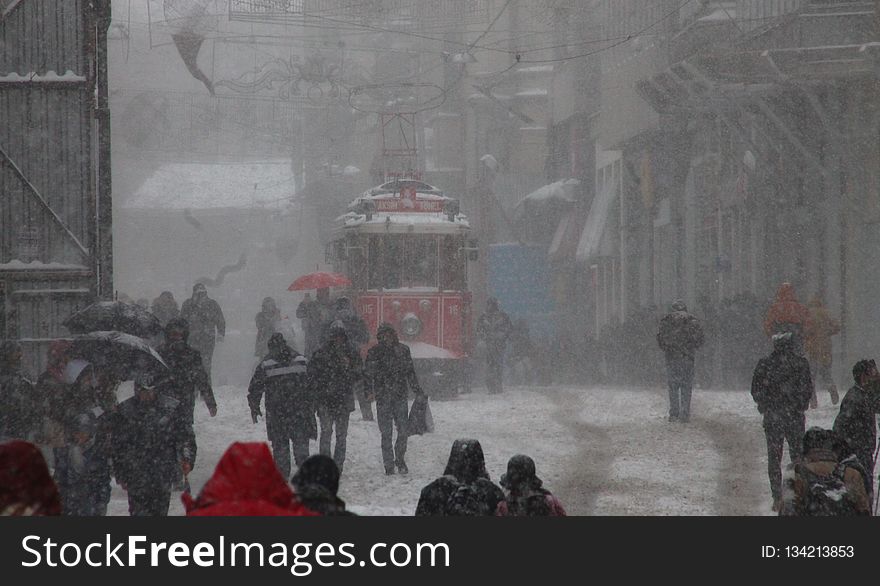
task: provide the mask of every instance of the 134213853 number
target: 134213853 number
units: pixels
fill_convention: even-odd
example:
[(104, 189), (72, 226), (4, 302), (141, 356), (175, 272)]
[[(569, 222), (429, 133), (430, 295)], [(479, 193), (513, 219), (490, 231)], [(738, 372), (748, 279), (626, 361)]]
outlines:
[(782, 548), (786, 557), (791, 558), (850, 558), (854, 557), (854, 546), (804, 545), (790, 545)]

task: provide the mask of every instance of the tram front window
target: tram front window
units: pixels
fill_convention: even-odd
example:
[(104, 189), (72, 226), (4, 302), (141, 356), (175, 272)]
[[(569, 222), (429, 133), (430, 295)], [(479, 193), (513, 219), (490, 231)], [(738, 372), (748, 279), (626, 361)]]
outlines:
[(402, 287), (403, 251), (402, 242), (400, 236), (371, 236), (369, 242), (369, 287), (373, 289), (393, 289)]
[(437, 253), (437, 238), (433, 236), (411, 236), (406, 239), (406, 261), (405, 274), (408, 287), (437, 287)]

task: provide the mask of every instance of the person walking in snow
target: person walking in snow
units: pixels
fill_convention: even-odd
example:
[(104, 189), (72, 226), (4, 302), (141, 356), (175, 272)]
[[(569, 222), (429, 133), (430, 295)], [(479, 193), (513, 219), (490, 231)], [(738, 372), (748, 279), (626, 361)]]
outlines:
[(193, 293), (191, 298), (184, 301), (180, 316), (189, 323), (190, 333), (189, 344), (200, 353), (205, 369), (210, 379), (212, 372), (212, 362), (215, 346), (218, 341), (222, 341), (225, 335), (225, 319), (219, 304), (214, 300), (208, 297), (206, 286), (202, 283), (197, 283), (193, 288)]
[(566, 512), (558, 499), (549, 491), (543, 487), (543, 483), (537, 475), (534, 460), (526, 455), (519, 454), (512, 457), (508, 462), (506, 474), (502, 475), (499, 483), (507, 492), (505, 499), (497, 505), (495, 516), (566, 516)]
[(503, 389), (503, 362), (504, 354), (512, 328), (511, 320), (507, 314), (499, 308), (498, 302), (495, 298), (491, 297), (486, 300), (486, 311), (479, 317), (476, 327), (477, 334), (485, 343), (487, 369), (486, 374), (486, 385), (489, 393), (501, 393)]
[(688, 422), (690, 415), (690, 407), (694, 376), (694, 357), (697, 349), (703, 344), (704, 338), (703, 331), (699, 321), (696, 317), (687, 312), (687, 308), (683, 301), (675, 300), (671, 307), (672, 311), (661, 319), (657, 336), (657, 341), (665, 356), (667, 370), (669, 401), (669, 421)]
[[(837, 404), (839, 400), (839, 395), (831, 373), (832, 361), (832, 337), (840, 332), (840, 324), (832, 317), (823, 303), (820, 295), (816, 293), (808, 304), (809, 315), (805, 335), (805, 346), (806, 354), (810, 362), (814, 385), (822, 384), (829, 393), (832, 404)], [(814, 389), (811, 405), (815, 408), (817, 404), (816, 389)]]
[(754, 371), (751, 387), (751, 394), (762, 416), (768, 456), (768, 473), (774, 511), (778, 511), (781, 504), (782, 458), (784, 441), (788, 442), (790, 459), (794, 462), (799, 459), (802, 452), (802, 442), (805, 430), (805, 415), (813, 390), (808, 361), (795, 350), (792, 332), (773, 335), (773, 353), (759, 361)]
[(795, 352), (802, 355), (804, 351), (804, 335), (809, 326), (810, 311), (802, 304), (798, 300), (793, 287), (791, 283), (785, 282), (779, 288), (774, 302), (769, 309), (764, 321), (764, 333), (769, 337), (779, 333), (791, 332), (793, 336), (793, 347)]
[[(368, 350), (365, 365), (365, 380), (367, 389), (375, 396), (378, 422), (381, 438), (381, 451), (386, 474), (395, 474), (395, 465), (400, 474), (409, 473), (404, 459), (407, 447), (408, 395), (410, 391), (418, 395), (423, 394), (417, 377), (409, 348), (398, 340), (397, 332), (391, 324), (384, 323), (379, 326), (376, 336), (379, 343)], [(392, 447), (393, 426), (397, 428), (397, 438)]]
[(503, 491), (492, 482), (486, 470), (483, 450), (479, 441), (472, 439), (457, 439), (453, 444), (444, 474), (422, 489), (415, 513), (416, 516), (492, 516), (505, 497)]
[(847, 392), (840, 404), (840, 409), (833, 426), (834, 431), (846, 441), (858, 458), (866, 472), (870, 496), (873, 497), (873, 480), (877, 434), (876, 414), (880, 411), (880, 374), (874, 360), (862, 359), (854, 365), (852, 372), (855, 384)]
[(278, 324), (281, 319), (281, 314), (273, 297), (265, 297), (262, 303), (261, 310), (255, 317), (255, 323), (257, 331), (255, 343), (255, 356), (262, 358), (268, 353), (268, 340), (277, 330)]
[(300, 467), (309, 456), (309, 440), (317, 437), (317, 428), (315, 420), (315, 404), (313, 390), (309, 384), (307, 372), (307, 359), (289, 347), (281, 333), (274, 333), (267, 342), (268, 352), (256, 368), (248, 389), (248, 402), (254, 424), (262, 414), (260, 404), (265, 394), (267, 434), (277, 466), (283, 477), (288, 479), (291, 469), (290, 452), (292, 447), (295, 464)]
[(347, 330), (343, 323), (339, 321), (332, 324), (329, 329), (330, 337), (314, 354), (309, 364), (308, 374), (316, 399), (318, 415), (320, 422), (319, 449), (321, 454), (331, 455), (331, 440), (335, 430), (336, 441), (333, 456), (341, 471), (345, 462), (347, 437), (350, 414), (355, 410), (353, 385), (361, 379), (363, 372), (363, 363), (357, 347), (349, 341)]

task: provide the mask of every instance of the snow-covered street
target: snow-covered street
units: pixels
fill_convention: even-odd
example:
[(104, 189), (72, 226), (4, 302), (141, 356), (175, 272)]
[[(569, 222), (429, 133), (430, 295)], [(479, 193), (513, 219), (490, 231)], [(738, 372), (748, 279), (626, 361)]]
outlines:
[[(455, 400), (431, 402), (437, 431), (410, 439), (407, 457), (410, 475), (385, 476), (381, 460), (377, 423), (362, 420), (359, 410), (351, 415), (347, 457), (340, 494), (353, 512), (366, 515), (412, 515), (422, 487), (442, 473), (453, 440), (462, 436), (481, 440), (491, 478), (497, 482), (510, 456), (521, 452), (533, 457), (545, 486), (558, 495), (571, 515), (770, 515), (770, 495), (766, 469), (766, 451), (760, 418), (747, 391), (694, 391), (691, 422), (686, 425), (666, 421), (667, 397), (664, 389), (640, 390), (612, 388), (540, 387), (508, 387), (503, 395), (488, 395), (480, 388)], [(196, 430), (199, 446), (198, 460), (190, 477), (193, 492), (198, 491), (210, 475), (222, 452), (233, 441), (266, 441), (264, 422), (252, 425), (242, 386), (223, 386), (215, 389), (219, 406), (218, 417), (211, 419), (202, 403), (196, 405)], [(830, 405), (827, 394), (819, 394), (820, 408), (807, 412), (807, 425), (830, 426), (838, 408)], [(109, 515), (127, 515), (126, 494), (115, 485)], [(171, 515), (184, 513), (177, 494), (172, 497)]]

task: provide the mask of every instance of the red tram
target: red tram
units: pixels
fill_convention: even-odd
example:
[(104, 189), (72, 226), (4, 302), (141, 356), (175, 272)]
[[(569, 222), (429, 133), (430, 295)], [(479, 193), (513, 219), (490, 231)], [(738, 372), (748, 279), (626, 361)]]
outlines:
[(357, 308), (373, 335), (381, 322), (389, 322), (397, 329), (401, 341), (410, 347), (422, 386), (433, 395), (449, 395), (469, 385), (468, 358), (472, 350), (471, 296), (467, 286), (467, 261), (475, 257), (476, 247), (469, 238), (470, 228), (467, 218), (460, 212), (458, 201), (425, 182), (411, 179), (395, 179), (367, 191), (351, 203), (347, 213), (340, 217), (337, 236), (328, 249), (328, 261), (352, 281), (352, 296)]

